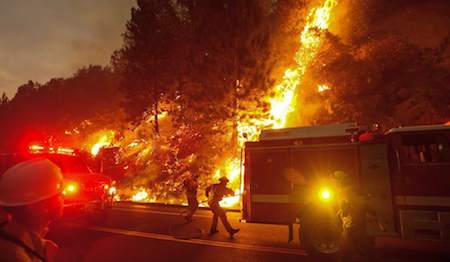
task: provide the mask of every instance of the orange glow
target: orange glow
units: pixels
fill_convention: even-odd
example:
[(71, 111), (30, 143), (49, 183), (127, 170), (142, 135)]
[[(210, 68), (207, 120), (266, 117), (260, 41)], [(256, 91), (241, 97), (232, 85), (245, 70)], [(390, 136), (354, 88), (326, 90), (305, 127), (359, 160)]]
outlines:
[(235, 194), (236, 195), (232, 196), (225, 197), (220, 201), (220, 205), (227, 208), (236, 207), (240, 202), (241, 197), (240, 194), (239, 190), (237, 190), (236, 189)]
[(75, 194), (78, 190), (78, 184), (74, 182), (70, 182), (66, 184), (64, 189), (63, 191), (63, 195), (71, 195)]
[[(308, 67), (315, 58), (320, 49), (322, 41), (322, 33), (328, 29), (332, 10), (337, 4), (337, 0), (319, 0), (320, 5), (309, 9), (304, 27), (299, 36), (299, 48), (295, 54), (295, 66), (285, 69), (283, 74), (267, 95), (262, 98), (263, 102), (269, 105), (268, 110), (256, 108), (254, 112), (237, 112), (236, 122), (238, 138), (235, 147), (241, 149), (246, 141), (256, 141), (259, 137), (261, 130), (271, 128), (283, 128), (289, 126), (290, 114), (296, 114), (300, 112), (302, 106), (298, 104), (298, 91)], [(239, 155), (228, 155), (218, 163), (213, 172), (213, 180), (217, 181), (221, 176), (226, 176), (230, 181), (228, 186), (234, 190), (235, 196), (225, 197), (221, 203), (224, 207), (235, 207), (240, 202), (241, 186), (241, 173), (243, 169)], [(169, 151), (168, 145), (164, 143), (153, 145), (151, 141), (146, 141), (135, 135), (135, 139), (122, 140), (122, 148), (126, 151), (124, 155), (132, 157), (135, 163), (149, 162), (153, 152), (157, 150)], [(97, 155), (101, 147), (113, 145), (114, 131), (103, 131), (96, 134), (95, 138), (88, 147), (93, 155)], [(157, 201), (154, 193), (151, 197), (149, 188), (143, 187), (133, 187), (128, 195), (130, 201), (145, 202)], [(146, 124), (150, 124), (154, 119), (150, 116), (141, 121), (139, 128), (146, 130)], [(317, 92), (323, 92), (332, 88), (325, 85), (318, 85)], [(171, 118), (166, 111), (158, 115), (159, 119)]]
[(317, 90), (319, 93), (323, 92), (327, 90), (328, 90), (332, 89), (328, 86), (326, 85), (318, 85)]
[(283, 128), (286, 124), (286, 116), (295, 110), (294, 98), (296, 86), (299, 84), (299, 75), (297, 70), (286, 69), (283, 79), (281, 83), (275, 87), (275, 96), (269, 99), (271, 106), (270, 114), (273, 119), (271, 124), (273, 128)]
[(114, 131), (108, 130), (106, 131), (101, 131), (95, 134), (94, 135), (94, 141), (95, 141), (90, 147), (90, 151), (92, 155), (96, 156), (102, 147), (107, 147), (112, 145), (112, 142), (115, 134)]
[[(226, 160), (225, 160), (215, 172), (213, 178), (214, 180), (218, 180), (220, 178), (226, 176), (229, 180), (228, 187), (235, 188), (240, 188), (240, 161), (237, 157), (233, 159), (231, 158)], [(234, 196), (230, 196), (226, 197), (220, 202), (221, 206), (226, 207), (231, 207), (235, 206), (239, 203), (240, 199), (240, 189), (236, 189), (234, 192)]]
[[(237, 131), (241, 136), (244, 132), (247, 136), (247, 140), (242, 136), (239, 137), (239, 147), (242, 147), (246, 140), (251, 141), (257, 140), (262, 129), (273, 128), (282, 128), (288, 126), (288, 115), (299, 110), (299, 105), (296, 104), (297, 98), (297, 88), (301, 83), (302, 78), (305, 73), (307, 68), (311, 62), (316, 56), (321, 45), (321, 31), (328, 29), (332, 10), (337, 4), (337, 0), (324, 0), (322, 5), (316, 8), (312, 8), (307, 15), (305, 26), (300, 36), (300, 49), (296, 52), (295, 59), (298, 67), (286, 69), (280, 82), (274, 86), (273, 90), (274, 96), (263, 98), (270, 103), (270, 114), (266, 117), (262, 117), (258, 119), (239, 119), (238, 124)], [(322, 84), (323, 91), (327, 88)]]
[[(237, 133), (240, 134), (237, 147), (241, 148), (246, 141), (257, 141), (261, 130), (269, 128), (282, 128), (288, 126), (288, 115), (299, 110), (299, 105), (296, 104), (297, 100), (297, 87), (299, 86), (308, 66), (316, 56), (321, 46), (322, 37), (321, 32), (328, 29), (332, 10), (337, 4), (338, 0), (324, 0), (320, 6), (309, 10), (305, 26), (300, 36), (300, 49), (296, 52), (295, 59), (297, 63), (296, 68), (290, 68), (286, 69), (281, 80), (273, 89), (274, 96), (263, 98), (270, 103), (270, 111), (268, 116), (257, 119), (252, 118), (244, 119), (239, 119), (237, 126)], [(223, 167), (229, 171), (228, 176), (232, 185), (235, 189), (241, 186), (235, 183), (234, 178), (232, 174), (239, 174), (240, 167), (238, 157), (228, 160)], [(227, 199), (223, 203), (224, 206), (231, 206), (238, 202), (240, 198), (235, 196)], [(325, 85), (318, 85), (318, 91), (322, 92), (331, 88)], [(232, 172), (228, 163), (234, 163)], [(240, 190), (236, 190), (235, 194), (240, 195)], [(246, 137), (243, 136), (244, 132)]]
[(147, 189), (143, 187), (140, 187), (133, 195), (131, 199), (132, 201), (137, 202), (155, 202), (156, 199), (151, 197), (150, 196)]

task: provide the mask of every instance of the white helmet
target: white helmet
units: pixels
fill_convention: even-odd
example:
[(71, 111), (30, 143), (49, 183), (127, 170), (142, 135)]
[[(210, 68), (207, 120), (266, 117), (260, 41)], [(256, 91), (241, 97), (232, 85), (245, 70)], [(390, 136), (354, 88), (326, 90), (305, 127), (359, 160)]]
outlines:
[(0, 176), (0, 206), (10, 207), (17, 206), (21, 206), (33, 204), (57, 195), (61, 193), (63, 189), (63, 177), (59, 167), (47, 159), (41, 158), (34, 159), (22, 162), (8, 169), (4, 174)]

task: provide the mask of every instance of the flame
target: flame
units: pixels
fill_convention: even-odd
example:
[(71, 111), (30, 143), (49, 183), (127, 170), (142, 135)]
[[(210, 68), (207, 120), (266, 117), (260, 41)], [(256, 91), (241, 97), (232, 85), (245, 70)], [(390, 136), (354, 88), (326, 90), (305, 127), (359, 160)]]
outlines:
[[(299, 86), (308, 66), (317, 54), (321, 45), (321, 31), (328, 29), (331, 12), (337, 4), (337, 0), (325, 0), (320, 7), (311, 9), (308, 14), (305, 26), (300, 36), (300, 48), (296, 53), (295, 58), (297, 65), (295, 69), (290, 68), (286, 69), (281, 81), (273, 89), (274, 96), (267, 98), (271, 106), (269, 116), (257, 119), (251, 118), (243, 119), (239, 119), (237, 126), (237, 131), (240, 135), (238, 141), (238, 146), (240, 149), (244, 145), (245, 141), (253, 141), (257, 140), (262, 129), (267, 128), (282, 128), (287, 126), (288, 115), (297, 110), (296, 100), (297, 87)], [(240, 175), (241, 170), (238, 158), (234, 158), (226, 161), (223, 167), (227, 172), (231, 185), (236, 186), (233, 188), (238, 188), (242, 185), (236, 185), (236, 180)], [(235, 196), (226, 198), (220, 203), (229, 207), (235, 205), (240, 200), (240, 189), (235, 191)], [(318, 85), (318, 91), (322, 92), (331, 88), (325, 85)], [(216, 171), (215, 178), (223, 174), (218, 171)]]
[(101, 131), (94, 136), (98, 137), (94, 140), (97, 141), (89, 148), (91, 148), (90, 151), (92, 155), (96, 156), (101, 148), (104, 147), (110, 146), (112, 145), (112, 141), (114, 137), (114, 131), (109, 130), (107, 131)]
[[(328, 29), (332, 10), (337, 4), (338, 0), (322, 0), (320, 5), (309, 10), (304, 27), (299, 37), (299, 41), (300, 47), (295, 55), (296, 66), (285, 70), (280, 80), (272, 89), (271, 95), (263, 98), (264, 102), (271, 106), (268, 112), (259, 108), (254, 112), (238, 112), (237, 121), (238, 144), (236, 146), (241, 149), (246, 141), (256, 141), (260, 134), (261, 130), (269, 128), (282, 128), (289, 125), (289, 114), (298, 112), (299, 109), (297, 93), (305, 73), (309, 65), (313, 61), (320, 49), (322, 40), (322, 32)], [(233, 156), (223, 159), (214, 172), (213, 179), (217, 179), (225, 175), (230, 180), (229, 187), (233, 188), (235, 195), (223, 199), (220, 204), (226, 207), (234, 207), (239, 204), (242, 187), (241, 182), (241, 173), (243, 167), (239, 156)], [(138, 139), (130, 141), (123, 142), (123, 148), (125, 148), (128, 156), (136, 156), (136, 161), (141, 161), (146, 162), (154, 149), (151, 142)], [(149, 197), (149, 188), (143, 187), (131, 189), (131, 200), (139, 202), (152, 202), (157, 200), (155, 196)], [(96, 140), (91, 149), (92, 154), (96, 155), (101, 147), (111, 145), (114, 135), (110, 136), (103, 134)], [(331, 88), (325, 85), (318, 85), (318, 92), (322, 92)], [(143, 121), (142, 126), (149, 124), (152, 120), (151, 115)], [(167, 118), (167, 112), (163, 112), (158, 115), (159, 119)], [(159, 145), (160, 149), (166, 150), (165, 145)], [(169, 202), (173, 202), (172, 198)]]
[(230, 208), (231, 207), (235, 207), (239, 204), (241, 199), (240, 190), (235, 190), (235, 195), (233, 196), (225, 197), (219, 202), (222, 207)]
[(271, 124), (273, 128), (283, 128), (286, 124), (286, 116), (295, 110), (295, 106), (293, 102), (295, 94), (296, 87), (299, 83), (299, 75), (297, 70), (287, 69), (284, 74), (282, 82), (275, 87), (275, 97), (271, 98), (270, 99), (271, 108), (270, 113), (273, 119)]
[[(168, 114), (165, 110), (164, 112), (158, 113), (158, 120), (161, 120), (167, 117), (168, 115)], [(154, 119), (152, 118), (155, 116), (151, 115), (148, 115), (144, 121), (147, 123), (151, 123)]]
[(217, 180), (222, 177), (226, 177), (229, 179), (229, 183), (232, 184), (238, 183), (240, 175), (240, 163), (239, 159), (235, 158), (233, 159), (228, 159), (224, 161), (222, 165), (220, 165), (219, 169), (218, 167), (214, 173), (213, 179)]
[[(222, 165), (218, 168), (216, 170), (214, 174), (213, 179), (217, 180), (222, 177), (227, 177), (229, 180), (229, 187), (235, 188), (239, 188), (240, 184), (240, 160), (237, 158), (231, 158), (224, 161)], [(237, 205), (240, 201), (240, 189), (234, 190), (234, 196), (229, 196), (222, 199), (220, 205), (224, 207), (232, 207)]]
[(332, 88), (328, 87), (330, 86), (324, 85), (318, 85), (317, 90), (319, 93), (323, 92)]
[(147, 191), (144, 187), (140, 187), (134, 194), (131, 199), (132, 201), (137, 202), (148, 202), (149, 198), (149, 195)]
[[(258, 139), (261, 130), (267, 128), (282, 128), (287, 126), (288, 115), (298, 109), (296, 102), (297, 87), (301, 84), (301, 80), (306, 71), (307, 67), (317, 54), (321, 45), (321, 31), (328, 29), (332, 9), (337, 5), (337, 0), (325, 0), (321, 6), (317, 8), (312, 8), (309, 12), (307, 17), (305, 26), (300, 36), (300, 48), (296, 53), (295, 58), (297, 65), (295, 69), (290, 68), (286, 69), (281, 81), (273, 88), (273, 97), (265, 98), (269, 103), (271, 107), (268, 116), (257, 119), (251, 118), (243, 118), (238, 120), (237, 131), (239, 135), (238, 146), (242, 147), (245, 141), (254, 141)], [(243, 136), (244, 132), (246, 137)]]

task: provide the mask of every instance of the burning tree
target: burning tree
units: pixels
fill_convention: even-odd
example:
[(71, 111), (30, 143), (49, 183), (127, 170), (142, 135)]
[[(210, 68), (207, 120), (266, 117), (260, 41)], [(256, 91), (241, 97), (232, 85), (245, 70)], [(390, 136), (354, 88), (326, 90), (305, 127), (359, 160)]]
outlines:
[[(138, 113), (146, 112), (146, 105), (151, 104), (156, 128), (159, 111), (155, 109), (155, 94), (158, 99), (165, 94), (168, 124), (159, 137), (145, 137), (144, 141), (152, 140), (155, 144), (163, 144), (152, 149), (147, 160), (139, 169), (146, 181), (144, 186), (152, 187), (155, 194), (171, 192), (175, 194), (185, 168), (194, 162), (202, 168), (204, 184), (221, 176), (229, 176), (239, 195), (239, 149), (246, 139), (255, 140), (262, 128), (280, 128), (288, 125), (288, 114), (296, 111), (297, 89), (308, 67), (319, 51), (324, 34), (327, 30), (331, 11), (337, 5), (336, 1), (329, 0), (312, 7), (306, 15), (305, 24), (300, 34), (299, 48), (291, 62), (292, 68), (285, 70), (280, 81), (279, 69), (274, 67), (272, 52), (279, 49), (276, 44), (277, 39), (271, 36), (286, 15), (284, 7), (293, 4), (288, 1), (283, 4), (262, 5), (263, 1), (175, 1), (163, 4), (158, 1), (138, 1), (138, 9), (133, 9), (125, 39), (125, 44), (118, 61), (127, 87), (124, 91), (129, 100), (141, 107)], [(158, 77), (154, 83), (166, 79), (163, 70), (160, 75), (146, 69), (159, 70), (166, 67), (155, 56), (168, 57), (168, 53), (179, 63), (172, 68), (172, 77), (165, 83), (168, 88), (163, 91), (154, 86), (148, 87), (142, 84), (152, 77)], [(149, 118), (144, 117), (141, 126), (148, 122)], [(154, 50), (151, 46), (164, 42)], [(294, 10), (290, 15), (298, 14), (298, 8)], [(184, 52), (176, 51), (182, 45)], [(215, 13), (213, 17), (206, 14)]]
[[(449, 37), (443, 39), (437, 48), (424, 48), (413, 44), (404, 37), (387, 32), (368, 31), (366, 37), (356, 43), (346, 43), (335, 35), (328, 34), (318, 56), (307, 72), (305, 89), (302, 94), (302, 104), (312, 109), (300, 115), (302, 119), (314, 123), (327, 123), (355, 121), (362, 124), (381, 123), (387, 128), (403, 125), (445, 123), (450, 113), (449, 100), (445, 93), (450, 91), (445, 83), (449, 78), (448, 55), (450, 51)], [(332, 86), (328, 89), (320, 91), (314, 86), (317, 82)]]
[[(172, 160), (159, 166), (163, 169), (156, 172), (166, 179), (173, 179), (181, 175), (185, 159), (194, 155), (207, 174), (211, 174), (224, 154), (236, 155), (237, 149), (237, 137), (238, 113), (248, 106), (249, 97), (256, 101), (258, 96), (268, 87), (270, 68), (266, 60), (269, 55), (269, 21), (274, 15), (269, 6), (265, 8), (255, 1), (152, 1), (138, 1), (138, 7), (132, 10), (132, 17), (128, 23), (124, 47), (115, 54), (113, 61), (116, 66), (116, 71), (122, 73), (124, 90), (132, 117), (140, 120), (137, 126), (142, 126), (150, 120), (149, 113), (154, 116), (153, 121), (156, 133), (161, 133), (158, 137), (151, 135), (143, 139), (170, 145), (170, 149), (159, 153)], [(173, 140), (182, 129), (185, 137), (195, 137), (202, 146), (190, 154), (182, 154), (184, 147), (195, 148), (192, 144), (185, 144), (183, 139)], [(159, 128), (158, 119), (164, 99), (164, 111), (168, 112), (171, 124), (165, 130)], [(152, 86), (144, 84), (151, 82)], [(142, 112), (147, 114), (142, 118)]]
[(65, 79), (55, 78), (44, 84), (35, 83), (31, 81), (19, 87), (16, 95), (10, 100), (5, 100), (0, 110), (1, 131), (3, 139), (0, 147), (6, 148), (10, 151), (16, 151), (28, 146), (21, 143), (28, 142), (32, 139), (47, 139), (52, 136), (63, 142), (69, 143), (70, 145), (82, 143), (86, 136), (102, 128), (119, 129), (124, 121), (124, 115), (120, 103), (122, 96), (118, 89), (117, 78), (110, 68), (91, 65), (80, 69), (72, 76)]

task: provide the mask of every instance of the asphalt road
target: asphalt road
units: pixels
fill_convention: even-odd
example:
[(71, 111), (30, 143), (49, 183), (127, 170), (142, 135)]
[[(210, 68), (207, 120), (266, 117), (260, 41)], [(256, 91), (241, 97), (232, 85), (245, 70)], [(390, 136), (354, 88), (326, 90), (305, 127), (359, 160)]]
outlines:
[[(288, 230), (286, 226), (275, 225), (247, 224), (239, 222), (239, 212), (227, 212), (231, 224), (242, 230), (231, 240), (219, 221), (219, 234), (208, 236), (211, 217), (211, 212), (207, 210), (199, 210), (196, 214), (192, 223), (187, 224), (181, 214), (184, 208), (152, 205), (144, 205), (125, 203), (118, 203), (109, 213), (105, 222), (100, 225), (92, 225), (77, 219), (65, 219), (53, 228), (48, 237), (60, 245), (58, 261), (180, 261), (315, 261), (301, 247), (296, 235), (293, 242), (289, 243), (287, 238)], [(419, 252), (409, 249), (400, 249), (388, 241), (384, 241), (383, 247), (377, 248), (375, 261), (450, 261), (449, 255), (431, 250), (424, 252)]]

